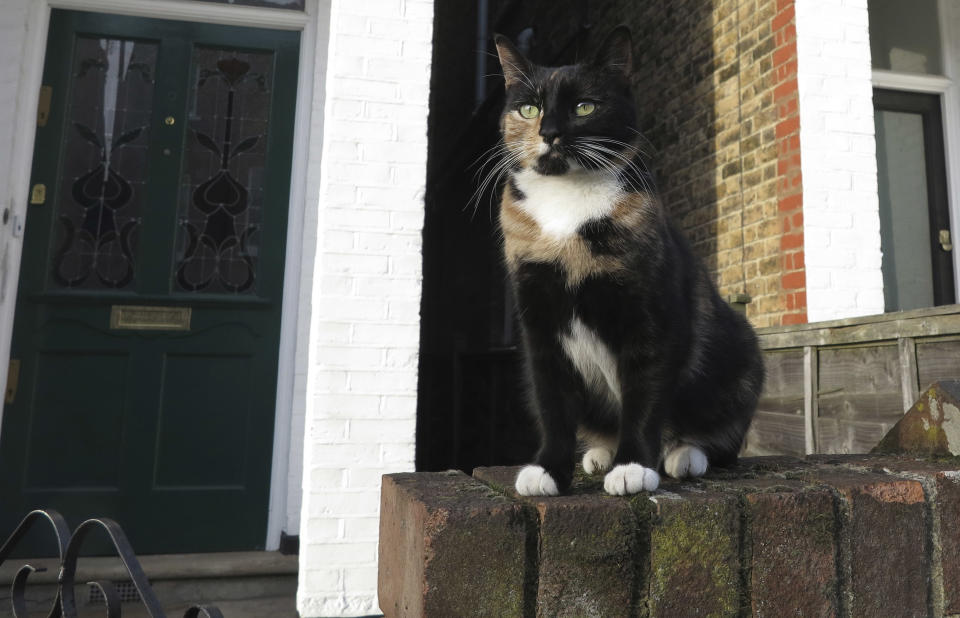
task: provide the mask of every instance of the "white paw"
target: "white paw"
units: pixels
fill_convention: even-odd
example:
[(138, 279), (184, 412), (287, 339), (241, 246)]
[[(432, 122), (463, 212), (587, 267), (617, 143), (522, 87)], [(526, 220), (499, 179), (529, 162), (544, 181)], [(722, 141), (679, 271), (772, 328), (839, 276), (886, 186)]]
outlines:
[(555, 496), (559, 494), (558, 488), (555, 481), (543, 467), (536, 465), (530, 465), (523, 468), (518, 475), (516, 480), (515, 487), (519, 494), (526, 496)]
[(704, 451), (698, 447), (684, 444), (677, 447), (670, 451), (665, 458), (664, 465), (665, 472), (671, 477), (679, 479), (687, 477), (700, 477), (705, 473), (708, 467), (708, 458)]
[(612, 462), (612, 453), (609, 449), (601, 447), (593, 447), (586, 451), (582, 459), (582, 468), (588, 474), (603, 472), (609, 469)]
[(633, 494), (643, 490), (648, 491), (656, 490), (659, 484), (659, 474), (654, 470), (635, 463), (618, 465), (605, 475), (604, 488), (609, 495), (624, 495)]

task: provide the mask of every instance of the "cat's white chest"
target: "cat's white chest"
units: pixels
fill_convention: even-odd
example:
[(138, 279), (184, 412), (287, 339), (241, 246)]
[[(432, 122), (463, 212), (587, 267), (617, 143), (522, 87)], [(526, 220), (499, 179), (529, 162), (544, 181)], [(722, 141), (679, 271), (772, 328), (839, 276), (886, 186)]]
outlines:
[(516, 185), (526, 198), (519, 203), (520, 208), (535, 220), (543, 233), (560, 241), (576, 234), (579, 228), (586, 222), (604, 217), (610, 214), (622, 192), (619, 182), (609, 174), (581, 169), (556, 176), (544, 176), (527, 168), (513, 175)]
[(598, 335), (578, 318), (574, 317), (569, 326), (569, 330), (560, 335), (560, 343), (565, 353), (581, 376), (589, 389), (598, 394), (608, 397), (612, 401), (620, 405), (622, 396), (618, 374), (616, 357)]

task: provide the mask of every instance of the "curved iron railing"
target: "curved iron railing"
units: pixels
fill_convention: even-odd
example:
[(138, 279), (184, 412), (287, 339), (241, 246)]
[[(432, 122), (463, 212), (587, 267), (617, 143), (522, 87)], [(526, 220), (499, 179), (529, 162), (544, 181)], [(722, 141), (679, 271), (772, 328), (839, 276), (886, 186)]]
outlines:
[[(98, 528), (105, 531), (124, 566), (143, 604), (152, 618), (162, 618), (166, 617), (135, 554), (120, 525), (108, 518), (89, 519), (80, 524), (71, 534), (65, 519), (56, 510), (31, 510), (0, 548), (0, 566), (4, 563), (21, 539), (38, 523), (47, 522), (52, 528), (56, 539), (60, 568), (57, 585), (57, 592), (47, 618), (75, 618), (78, 614), (75, 592), (75, 578), (80, 548), (90, 532)], [(28, 618), (25, 593), (29, 576), (40, 569), (26, 563), (17, 571), (11, 589), (12, 610), (14, 618)], [(119, 618), (121, 614), (121, 599), (115, 585), (109, 581), (87, 582), (98, 589), (103, 598), (108, 618)], [(186, 610), (183, 618), (224, 618), (217, 607), (195, 605)]]

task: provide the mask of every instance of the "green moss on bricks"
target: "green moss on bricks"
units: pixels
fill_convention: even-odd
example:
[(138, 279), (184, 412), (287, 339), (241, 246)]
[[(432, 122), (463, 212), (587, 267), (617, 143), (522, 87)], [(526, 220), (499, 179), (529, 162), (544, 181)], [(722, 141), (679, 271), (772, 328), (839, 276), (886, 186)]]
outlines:
[(649, 597), (651, 541), (651, 528), (655, 512), (655, 505), (650, 499), (650, 495), (645, 492), (634, 496), (629, 499), (629, 504), (636, 522), (636, 544), (633, 558), (636, 575), (635, 585), (631, 599), (631, 610), (630, 615), (639, 618), (650, 618), (650, 601)]
[(726, 501), (677, 500), (661, 499), (661, 512), (651, 531), (651, 607), (653, 615), (671, 615), (688, 607), (700, 607), (706, 617), (735, 616), (740, 606), (738, 562), (737, 514), (734, 506)]

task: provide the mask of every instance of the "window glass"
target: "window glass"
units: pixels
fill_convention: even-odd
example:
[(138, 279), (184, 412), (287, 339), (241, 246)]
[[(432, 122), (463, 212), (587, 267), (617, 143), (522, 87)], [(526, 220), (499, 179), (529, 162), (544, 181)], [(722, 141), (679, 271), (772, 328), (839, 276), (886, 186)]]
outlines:
[(878, 167), (880, 216), (881, 220), (882, 270), (884, 282), (885, 310), (889, 312), (934, 306), (933, 277), (931, 255), (923, 118), (920, 114), (894, 111), (878, 110), (875, 116)]
[(937, 10), (937, 0), (868, 0), (869, 23), (871, 51), (873, 68), (911, 73), (942, 74), (941, 44)]

